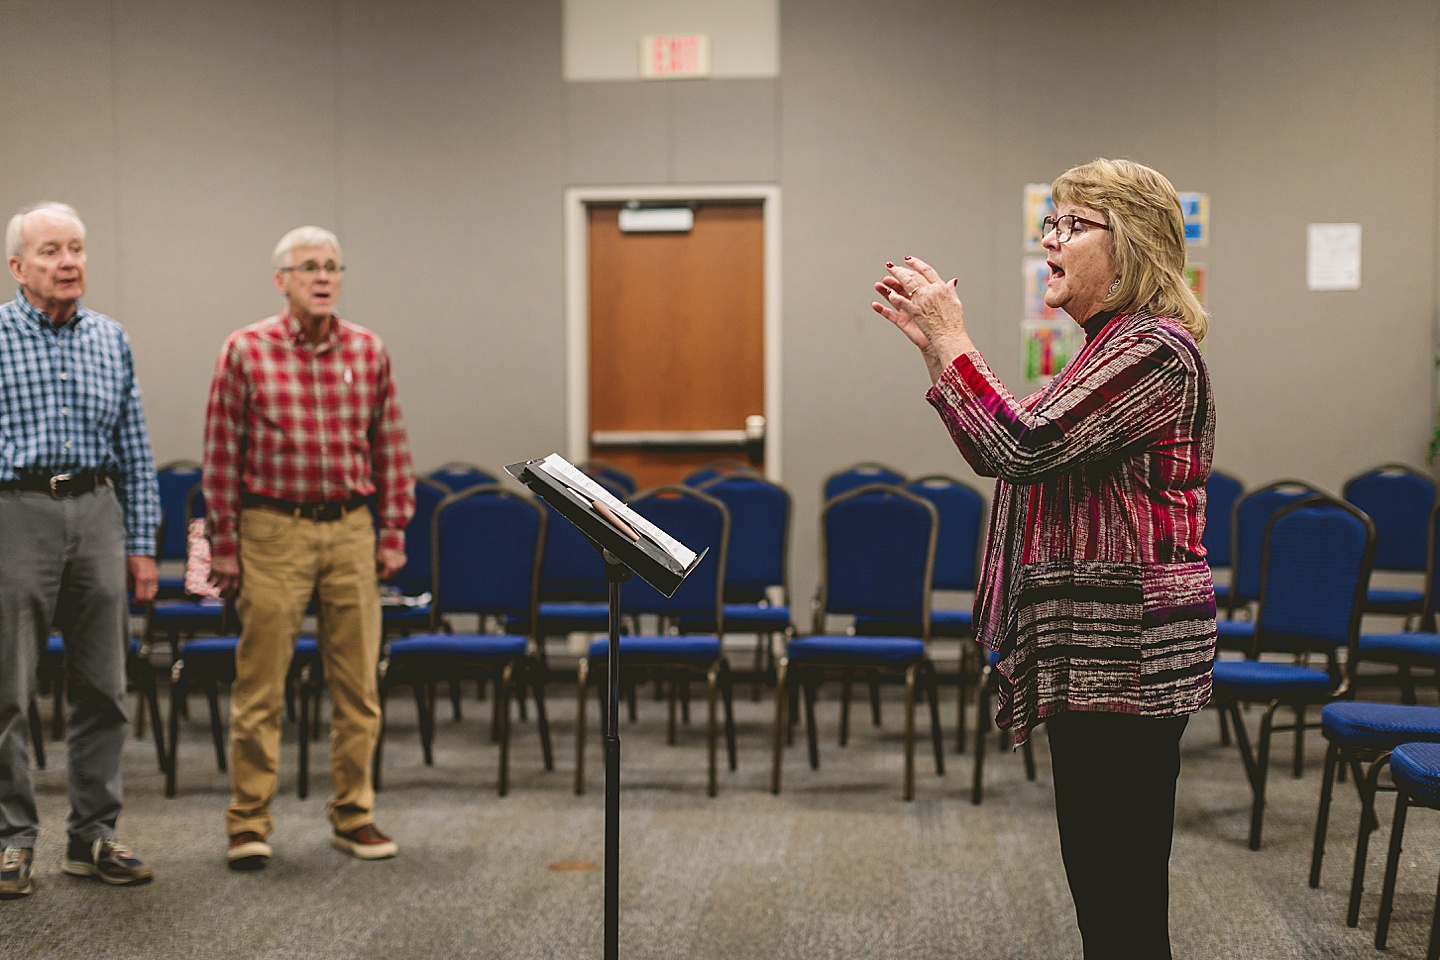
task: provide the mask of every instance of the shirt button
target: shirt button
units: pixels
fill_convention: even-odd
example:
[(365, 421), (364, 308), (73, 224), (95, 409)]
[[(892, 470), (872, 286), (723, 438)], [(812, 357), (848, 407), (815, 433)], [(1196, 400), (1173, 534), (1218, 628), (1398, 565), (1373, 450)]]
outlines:
[(62, 407), (60, 410), (60, 414), (63, 416), (68, 416), (68, 407)]
[(71, 446), (71, 441), (67, 440), (63, 443), (64, 448), (69, 449)]
[(64, 381), (68, 379), (68, 371), (61, 371), (59, 374), (59, 379)]

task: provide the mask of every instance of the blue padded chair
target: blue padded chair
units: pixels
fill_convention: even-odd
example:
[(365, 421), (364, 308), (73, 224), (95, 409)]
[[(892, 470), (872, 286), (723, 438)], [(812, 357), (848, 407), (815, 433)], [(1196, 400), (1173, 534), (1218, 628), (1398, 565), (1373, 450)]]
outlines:
[[(168, 599), (159, 597), (146, 605), (143, 643), (152, 649), (163, 639), (168, 645), (173, 661), (182, 638), (206, 635), (218, 635), (235, 632), (236, 626), (233, 616), (233, 607), (216, 598), (203, 598), (184, 594), (182, 579), (180, 595)], [(191, 487), (186, 495), (181, 529), (187, 531), (191, 520), (206, 517), (206, 504), (202, 488), (198, 484)]]
[[(731, 521), (724, 503), (707, 493), (678, 485), (656, 487), (634, 498), (629, 507), (696, 553), (709, 551), (670, 598), (638, 578), (627, 581), (621, 592), (621, 612), (635, 618), (656, 617), (660, 625), (655, 633), (625, 634), (618, 639), (621, 675), (633, 679), (637, 674), (669, 684), (668, 741), (673, 744), (677, 740), (676, 702), (691, 680), (703, 678), (707, 685), (708, 718), (707, 729), (708, 755), (707, 794), (713, 797), (718, 793), (717, 754), (717, 694), (723, 698), (729, 770), (736, 770), (732, 680), (728, 661), (723, 652), (725, 574)], [(604, 692), (610, 643), (609, 636), (592, 643), (578, 665), (575, 793), (585, 791), (586, 699), (592, 681)], [(711, 634), (682, 634), (664, 631), (664, 625), (683, 620), (709, 621), (716, 627)], [(603, 717), (608, 692), (600, 696)]]
[(1332, 791), (1338, 769), (1345, 766), (1351, 771), (1361, 802), (1360, 826), (1358, 830), (1347, 920), (1348, 926), (1357, 927), (1368, 851), (1369, 834), (1378, 826), (1375, 807), (1381, 772), (1387, 766), (1393, 749), (1402, 743), (1419, 741), (1440, 742), (1440, 708), (1354, 701), (1343, 701), (1324, 706), (1321, 726), (1328, 743), (1318, 811), (1309, 882), (1312, 889), (1319, 886)]
[(577, 464), (577, 468), (612, 491), (621, 491), (616, 495), (626, 500), (637, 492), (638, 486), (633, 476), (617, 466), (601, 460), (591, 459)]
[[(1394, 901), (1394, 892), (1406, 818), (1410, 805), (1440, 810), (1440, 743), (1407, 743), (1396, 747), (1391, 757), (1391, 769), (1397, 792), (1397, 797), (1375, 940), (1376, 949), (1385, 949)], [(1440, 884), (1437, 884), (1437, 893), (1426, 956), (1427, 960), (1440, 960)]]
[(903, 485), (906, 481), (905, 475), (877, 462), (862, 462), (832, 474), (823, 483), (823, 497), (827, 503), (845, 492), (858, 487), (873, 484)]
[[(940, 521), (932, 586), (932, 591), (973, 592), (976, 588), (986, 506), (982, 495), (972, 487), (950, 476), (933, 474), (914, 479), (904, 485), (906, 489), (928, 500), (936, 507)], [(983, 671), (977, 648), (971, 644), (961, 644), (957, 675), (958, 690), (957, 752), (963, 752), (966, 735), (965, 715), (969, 691)], [(971, 636), (973, 629), (972, 609), (934, 608), (932, 599), (930, 637), (962, 638)], [(855, 629), (856, 634), (895, 635), (918, 635), (919, 624), (856, 617)]]
[(475, 486), (496, 484), (499, 480), (494, 474), (475, 464), (459, 461), (451, 461), (429, 472), (424, 478), (443, 486), (451, 492), (459, 492)]
[[(1231, 475), (1212, 469), (1206, 483), (1206, 524), (1202, 542), (1207, 552), (1208, 560), (1212, 570), (1223, 569), (1229, 574), (1232, 563), (1232, 518), (1234, 505), (1244, 493), (1243, 484)], [(1228, 605), (1229, 585), (1216, 582), (1215, 587), (1217, 608)]]
[[(161, 509), (161, 522), (158, 534), (156, 560), (160, 564), (177, 561), (183, 564), (186, 558), (188, 522), (191, 515), (188, 511), (190, 492), (200, 486), (202, 476), (200, 463), (189, 460), (174, 460), (157, 467), (157, 478)], [(162, 576), (157, 595), (163, 598), (181, 597), (184, 593), (184, 577)]]
[(509, 633), (441, 633), (442, 618), (451, 614), (472, 614), (502, 623), (515, 615), (534, 622), (547, 514), (534, 498), (494, 485), (480, 485), (450, 495), (438, 505), (432, 518), (432, 631), (390, 641), (380, 663), (381, 732), (374, 756), (374, 783), (380, 785), (386, 695), (396, 686), (409, 685), (414, 693), (425, 765), (433, 765), (435, 685), (443, 679), (496, 677), (492, 737), (499, 742), (498, 794), (508, 793), (510, 719), (509, 706), (517, 691), (533, 693), (545, 769), (554, 769), (544, 698), (544, 673), (537, 658), (535, 637)]
[(1440, 555), (1440, 505), (1429, 516), (1427, 530), (1427, 570), (1421, 607), (1420, 630), (1413, 632), (1362, 634), (1359, 646), (1359, 655), (1362, 663), (1383, 663), (1396, 667), (1403, 702), (1409, 704), (1416, 702), (1413, 668), (1429, 670), (1434, 680), (1440, 688), (1440, 634), (1437, 630), (1437, 612), (1440, 608), (1440, 593), (1436, 581), (1436, 568)]
[[(1379, 537), (1375, 569), (1379, 571), (1423, 574), (1427, 568), (1427, 524), (1436, 505), (1436, 485), (1431, 477), (1402, 464), (1386, 464), (1347, 480), (1342, 491), (1343, 498), (1367, 514), (1375, 525)], [(1410, 617), (1421, 612), (1422, 594), (1421, 589), (1372, 587), (1367, 595), (1366, 612)]]
[[(1274, 713), (1283, 705), (1296, 713), (1294, 728), (1296, 739), (1296, 777), (1300, 772), (1305, 709), (1352, 696), (1361, 615), (1376, 543), (1374, 527), (1363, 513), (1343, 501), (1319, 495), (1285, 506), (1269, 520), (1265, 533), (1255, 631), (1249, 659), (1216, 661), (1214, 669), (1214, 702), (1231, 720), (1253, 794), (1249, 848), (1259, 850)], [(1264, 705), (1257, 741), (1258, 749), (1253, 751), (1239, 706), (1250, 703)], [(1259, 659), (1262, 652), (1290, 654), (1290, 663)], [(1307, 657), (1311, 653), (1324, 654), (1325, 668), (1310, 667)]]
[[(789, 733), (787, 706), (802, 693), (811, 769), (818, 769), (819, 761), (814, 705), (817, 689), (826, 675), (847, 678), (857, 672), (903, 678), (905, 689), (905, 753), (903, 799), (914, 797), (915, 699), (917, 685), (928, 695), (936, 773), (944, 774), (935, 670), (926, 650), (929, 637), (930, 594), (939, 524), (938, 512), (927, 499), (889, 484), (869, 484), (852, 489), (825, 504), (821, 516), (821, 580), (812, 633), (790, 641), (778, 668), (772, 766), (772, 793), (780, 792), (784, 743)], [(921, 624), (920, 636), (865, 636), (827, 631), (830, 615), (853, 617), (861, 614)]]
[[(1226, 592), (1225, 616), (1217, 621), (1218, 644), (1221, 649), (1248, 651), (1253, 643), (1254, 626), (1252, 608), (1259, 596), (1264, 537), (1268, 522), (1279, 510), (1298, 501), (1323, 492), (1304, 481), (1287, 479), (1273, 482), (1244, 495), (1235, 501), (1231, 518), (1231, 582)], [(1243, 619), (1237, 618), (1237, 614), (1245, 615)], [(1225, 730), (1222, 717), (1222, 735)]]
[[(787, 489), (750, 470), (733, 470), (718, 474), (698, 488), (724, 503), (731, 519), (726, 563), (724, 620), (727, 633), (754, 633), (757, 637), (754, 659), (755, 676), (773, 678), (773, 637), (793, 635), (788, 578), (788, 555), (793, 501)], [(714, 632), (713, 622), (681, 621), (681, 632)], [(770, 588), (779, 590), (779, 603), (771, 602)]]

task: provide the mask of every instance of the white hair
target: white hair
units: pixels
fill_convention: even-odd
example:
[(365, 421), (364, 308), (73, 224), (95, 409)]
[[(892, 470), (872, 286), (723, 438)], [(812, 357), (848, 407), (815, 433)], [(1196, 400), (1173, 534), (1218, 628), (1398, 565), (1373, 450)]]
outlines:
[(307, 248), (330, 247), (335, 251), (337, 260), (343, 260), (339, 243), (334, 233), (321, 227), (311, 225), (295, 228), (284, 235), (277, 245), (272, 255), (272, 265), (276, 270), (289, 266), (289, 256), (294, 250)]
[(43, 201), (21, 209), (10, 219), (6, 233), (6, 250), (7, 258), (20, 256), (24, 251), (25, 242), (24, 229), (24, 220), (31, 214), (39, 212), (54, 217), (73, 221), (78, 226), (82, 241), (85, 236), (85, 227), (76, 210), (70, 205), (52, 201)]

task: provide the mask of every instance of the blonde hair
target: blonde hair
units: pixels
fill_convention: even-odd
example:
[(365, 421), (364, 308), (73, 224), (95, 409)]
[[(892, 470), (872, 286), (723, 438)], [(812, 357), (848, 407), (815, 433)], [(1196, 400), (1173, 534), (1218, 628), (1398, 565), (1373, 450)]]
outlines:
[(336, 259), (343, 262), (340, 245), (334, 233), (318, 226), (303, 226), (294, 229), (285, 234), (278, 243), (272, 255), (272, 267), (277, 270), (289, 266), (288, 259), (292, 251), (299, 249), (329, 247), (335, 251)]
[(41, 212), (56, 218), (72, 220), (78, 227), (81, 239), (85, 238), (85, 227), (76, 210), (70, 205), (52, 201), (44, 201), (21, 209), (9, 221), (6, 233), (6, 258), (21, 256), (25, 248), (24, 221), (30, 214)]
[(1071, 203), (1101, 211), (1108, 221), (1111, 252), (1119, 272), (1119, 286), (1105, 301), (1106, 308), (1177, 318), (1199, 343), (1208, 331), (1208, 316), (1185, 279), (1187, 256), (1183, 215), (1177, 192), (1169, 180), (1156, 170), (1130, 160), (1101, 158), (1066, 171), (1051, 185), (1054, 203)]

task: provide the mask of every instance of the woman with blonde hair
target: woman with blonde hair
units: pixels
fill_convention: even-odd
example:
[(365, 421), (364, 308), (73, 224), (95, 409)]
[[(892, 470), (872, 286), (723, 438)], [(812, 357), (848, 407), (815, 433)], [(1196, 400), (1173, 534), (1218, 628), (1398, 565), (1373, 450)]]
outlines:
[(871, 305), (919, 347), (934, 383), (926, 397), (940, 414), (960, 452), (979, 474), (997, 477), (982, 578), (976, 594), (977, 639), (995, 652), (1001, 681), (996, 720), (1022, 744), (1039, 723), (1047, 724), (1061, 848), (1087, 958), (1169, 958), (1168, 875), (1181, 737), (1188, 718), (1209, 700), (1215, 645), (1215, 600), (1202, 538), (1215, 420), (1208, 372), (1197, 345), (1207, 332), (1208, 318), (1186, 283), (1183, 216), (1175, 189), (1162, 174), (1133, 161), (1100, 159), (1067, 171), (1051, 186), (1056, 213), (1042, 224), (1049, 271), (1044, 303), (1065, 311), (1085, 332), (1085, 345), (1058, 376), (1037, 393), (1018, 400), (997, 379), (968, 335), (956, 280), (946, 282), (925, 262), (907, 256), (874, 286), (884, 300)]

